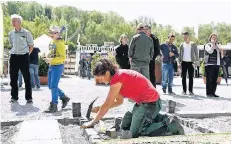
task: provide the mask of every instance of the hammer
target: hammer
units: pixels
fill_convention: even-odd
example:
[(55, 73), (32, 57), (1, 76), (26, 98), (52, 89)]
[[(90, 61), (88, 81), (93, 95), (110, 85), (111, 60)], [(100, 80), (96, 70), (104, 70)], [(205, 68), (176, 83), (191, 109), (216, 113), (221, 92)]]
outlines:
[(94, 102), (99, 98), (97, 96), (90, 104), (88, 108), (87, 115), (86, 113), (86, 118), (89, 119), (90, 117), (90, 116)]

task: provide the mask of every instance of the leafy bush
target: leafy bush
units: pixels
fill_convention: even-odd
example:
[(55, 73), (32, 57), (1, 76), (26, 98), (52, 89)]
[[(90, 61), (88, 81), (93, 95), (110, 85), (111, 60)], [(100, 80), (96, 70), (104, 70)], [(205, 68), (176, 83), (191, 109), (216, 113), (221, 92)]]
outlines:
[[(102, 56), (98, 53), (97, 53), (93, 55), (92, 60), (91, 67), (91, 71), (93, 71), (94, 67), (95, 69), (96, 63), (101, 59), (105, 57)], [(107, 58), (113, 62), (111, 63), (117, 64), (116, 61), (115, 56), (113, 56), (113, 55), (109, 53)]]
[(45, 60), (43, 59), (45, 58), (40, 57), (39, 60), (39, 70), (38, 75), (41, 76), (47, 76), (48, 74), (49, 64), (47, 64)]

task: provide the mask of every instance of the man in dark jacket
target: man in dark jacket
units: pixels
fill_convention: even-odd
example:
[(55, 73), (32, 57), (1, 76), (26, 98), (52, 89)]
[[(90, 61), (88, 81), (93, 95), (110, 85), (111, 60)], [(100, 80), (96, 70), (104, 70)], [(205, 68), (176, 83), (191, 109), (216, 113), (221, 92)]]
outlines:
[(154, 53), (153, 57), (150, 62), (149, 64), (149, 68), (150, 80), (154, 87), (156, 87), (156, 83), (155, 70), (155, 61), (156, 57), (160, 54), (159, 43), (159, 39), (153, 34), (151, 34), (151, 26), (145, 25), (145, 29), (144, 27), (146, 35), (152, 38), (153, 42), (154, 49)]
[(128, 56), (129, 54), (129, 60), (131, 64), (131, 69), (136, 71), (140, 73), (149, 79), (149, 64), (151, 59), (153, 58), (154, 52), (153, 42), (151, 38), (146, 35), (144, 30), (144, 26), (143, 24), (139, 24), (137, 27), (137, 34), (134, 36), (133, 37), (130, 44), (129, 49)]
[(172, 44), (175, 39), (175, 35), (171, 34), (169, 34), (167, 42), (160, 45), (161, 54), (163, 62), (162, 67), (162, 88), (164, 93), (166, 93), (167, 83), (168, 85), (168, 91), (169, 95), (175, 95), (175, 94), (172, 90), (173, 80), (174, 72), (174, 68), (173, 66), (175, 59), (179, 57), (178, 51), (176, 46)]
[(123, 35), (120, 36), (120, 45), (117, 46), (115, 52), (116, 50), (116, 61), (119, 65), (121, 69), (129, 69), (130, 67), (128, 55), (128, 49), (127, 40), (127, 36), (123, 34)]

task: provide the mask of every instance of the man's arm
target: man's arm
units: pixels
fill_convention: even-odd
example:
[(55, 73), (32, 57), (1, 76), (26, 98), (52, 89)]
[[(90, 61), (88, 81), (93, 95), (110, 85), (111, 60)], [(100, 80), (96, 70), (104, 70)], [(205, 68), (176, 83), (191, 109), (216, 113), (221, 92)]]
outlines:
[(12, 49), (13, 43), (11, 37), (11, 32), (9, 32), (8, 36), (10, 45)]
[(133, 57), (135, 49), (135, 41), (134, 37), (133, 37), (130, 43), (128, 54), (128, 57), (131, 58)]
[(174, 50), (174, 57), (177, 58), (179, 57), (179, 54), (176, 46), (174, 46), (176, 50), (175, 52)]
[(29, 54), (33, 51), (33, 47), (34, 45), (33, 41), (33, 37), (31, 33), (29, 31), (26, 36), (27, 37), (26, 40), (27, 38), (27, 43), (29, 46)]
[(154, 61), (159, 54), (160, 56), (160, 47), (159, 40), (156, 36), (155, 38), (155, 42), (154, 49), (154, 59), (153, 59)]
[(200, 66), (199, 59), (199, 53), (196, 43), (194, 43), (195, 47), (195, 55), (197, 66)]
[(181, 58), (182, 54), (183, 44), (180, 45), (180, 47), (179, 58), (178, 59), (180, 65), (182, 61), (182, 56)]
[(150, 48), (150, 60), (152, 60), (154, 56), (154, 44), (152, 39), (150, 38), (151, 45)]

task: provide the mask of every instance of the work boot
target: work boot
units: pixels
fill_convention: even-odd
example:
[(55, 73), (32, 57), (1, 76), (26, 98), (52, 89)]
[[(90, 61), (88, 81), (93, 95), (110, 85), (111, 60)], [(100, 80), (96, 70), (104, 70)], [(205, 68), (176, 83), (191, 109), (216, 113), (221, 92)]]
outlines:
[(70, 100), (70, 98), (66, 96), (62, 96), (64, 97), (60, 97), (60, 100), (62, 100), (62, 108), (65, 108)]
[(119, 138), (122, 139), (128, 139), (132, 138), (132, 132), (128, 130), (121, 130), (121, 132), (119, 134)]
[(170, 118), (170, 121), (168, 127), (169, 131), (173, 133), (171, 134), (180, 135), (184, 135), (185, 133), (183, 128), (180, 124), (180, 123), (179, 119), (175, 116), (170, 116), (169, 120)]
[(47, 113), (54, 113), (58, 111), (57, 104), (55, 104), (51, 102), (50, 101), (50, 105), (49, 108), (44, 112)]

